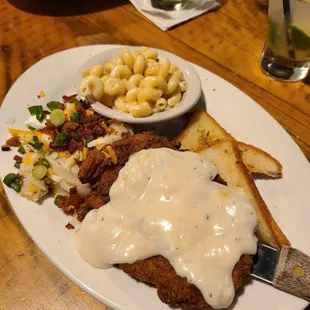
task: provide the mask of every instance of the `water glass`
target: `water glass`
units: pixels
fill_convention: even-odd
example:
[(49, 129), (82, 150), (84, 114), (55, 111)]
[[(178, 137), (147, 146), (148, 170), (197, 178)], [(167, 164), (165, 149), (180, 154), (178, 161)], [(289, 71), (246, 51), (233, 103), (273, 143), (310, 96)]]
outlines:
[(179, 10), (185, 8), (189, 1), (190, 0), (151, 0), (151, 3), (154, 8), (156, 8), (168, 11)]
[(310, 71), (310, 0), (269, 0), (268, 17), (268, 33), (267, 38), (260, 61), (260, 66), (263, 71), (271, 77), (282, 81), (291, 82), (298, 81), (304, 79)]

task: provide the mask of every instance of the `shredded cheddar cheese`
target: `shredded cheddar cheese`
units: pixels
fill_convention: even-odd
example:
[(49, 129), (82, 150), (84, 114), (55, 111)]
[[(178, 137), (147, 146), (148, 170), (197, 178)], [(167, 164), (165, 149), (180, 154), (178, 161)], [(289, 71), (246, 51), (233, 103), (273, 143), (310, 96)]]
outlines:
[(35, 185), (31, 184), (30, 184), (28, 188), (29, 192), (34, 193), (35, 193), (39, 190), (38, 189)]
[(69, 121), (70, 116), (68, 111), (69, 110), (65, 109), (63, 111), (65, 115), (67, 121), (68, 119)]
[(102, 120), (101, 125), (105, 130), (107, 133), (109, 130), (109, 128), (106, 124), (104, 120), (103, 122)]
[(14, 137), (18, 136), (21, 140), (26, 141), (27, 143), (32, 141), (33, 140), (33, 136), (37, 136), (40, 140), (42, 137), (42, 133), (38, 131), (34, 130), (35, 131), (27, 130), (23, 130), (11, 128), (9, 128), (8, 131), (10, 134), (11, 135)]
[(40, 98), (44, 98), (45, 96), (45, 92), (44, 91), (40, 91), (38, 97)]
[(72, 155), (67, 151), (61, 151), (60, 153), (59, 151), (59, 156), (63, 158), (68, 158)]
[(48, 168), (47, 173), (48, 176), (52, 176), (54, 174), (54, 170), (52, 168)]
[(74, 103), (71, 103), (69, 104), (72, 110), (72, 113), (76, 113), (77, 111)]
[(106, 148), (109, 153), (111, 157), (112, 162), (113, 164), (117, 164), (118, 158), (117, 160), (117, 156), (115, 152), (111, 146), (109, 144)]
[(105, 156), (107, 159), (111, 158), (110, 154), (109, 154), (102, 150), (102, 152)]
[(87, 109), (86, 111), (86, 115), (89, 116), (94, 114), (94, 111), (91, 109)]
[(22, 161), (23, 164), (26, 165), (31, 165), (33, 164), (34, 158), (35, 153), (31, 151), (25, 155)]
[(90, 150), (88, 148), (84, 147), (82, 153), (83, 160), (85, 160), (88, 152)]

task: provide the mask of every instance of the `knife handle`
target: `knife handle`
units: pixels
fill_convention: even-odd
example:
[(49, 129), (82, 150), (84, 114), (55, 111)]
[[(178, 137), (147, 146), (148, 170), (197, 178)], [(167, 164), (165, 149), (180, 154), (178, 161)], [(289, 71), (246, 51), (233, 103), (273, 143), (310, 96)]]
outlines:
[(278, 264), (275, 271), (274, 284), (276, 288), (283, 290), (289, 293), (310, 301), (310, 257), (298, 250), (294, 248), (287, 246), (283, 246), (280, 253)]

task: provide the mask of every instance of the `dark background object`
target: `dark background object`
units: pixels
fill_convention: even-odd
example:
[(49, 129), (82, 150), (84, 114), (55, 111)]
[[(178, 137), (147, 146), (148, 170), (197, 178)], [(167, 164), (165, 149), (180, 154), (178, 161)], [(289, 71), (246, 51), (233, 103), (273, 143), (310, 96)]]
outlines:
[(9, 3), (18, 9), (26, 12), (38, 15), (55, 16), (69, 16), (80, 15), (98, 12), (114, 8), (114, 7), (121, 6), (129, 2), (125, 0), (116, 0), (112, 1), (98, 0), (85, 1), (77, 0), (32, 0), (24, 1), (26, 0), (8, 0)]

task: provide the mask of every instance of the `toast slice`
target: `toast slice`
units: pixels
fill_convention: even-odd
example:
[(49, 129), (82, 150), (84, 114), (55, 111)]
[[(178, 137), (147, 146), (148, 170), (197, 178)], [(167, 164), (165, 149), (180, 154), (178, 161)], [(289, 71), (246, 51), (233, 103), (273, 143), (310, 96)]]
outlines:
[(237, 144), (242, 157), (244, 163), (248, 169), (252, 173), (258, 173), (270, 176), (275, 178), (282, 177), (282, 165), (273, 157), (268, 153), (257, 147), (238, 141)]
[(212, 144), (217, 141), (224, 139), (231, 138), (231, 135), (227, 133), (225, 129), (220, 126), (207, 112), (202, 109), (196, 109), (192, 114), (188, 122), (185, 127), (180, 133), (179, 135), (174, 138), (174, 141), (181, 143), (181, 148), (193, 151), (200, 149)]
[(237, 189), (243, 189), (245, 193), (252, 203), (256, 210), (258, 221), (258, 225), (256, 234), (259, 240), (277, 248), (280, 248), (284, 245), (290, 245), (290, 243), (273, 218), (267, 206), (261, 196), (254, 182), (250, 173), (244, 164), (236, 140), (229, 138), (222, 140), (216, 142), (210, 146), (199, 150), (198, 153), (216, 166), (219, 172), (220, 177), (225, 181), (230, 188)]
[[(232, 138), (232, 136), (223, 128), (205, 111), (201, 109), (197, 109), (193, 113), (189, 121), (186, 126), (178, 136), (174, 138), (174, 142), (181, 142), (181, 148), (193, 151), (196, 151), (223, 139)], [(274, 177), (282, 177), (282, 166), (276, 159), (266, 152), (254, 146), (242, 142), (238, 142), (238, 147), (241, 152), (242, 158), (249, 171), (253, 173), (259, 173)]]

